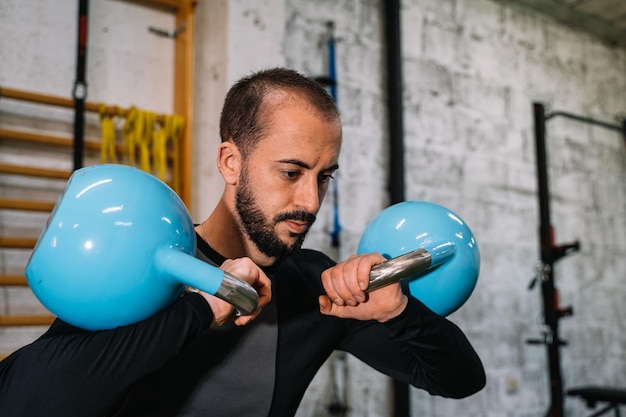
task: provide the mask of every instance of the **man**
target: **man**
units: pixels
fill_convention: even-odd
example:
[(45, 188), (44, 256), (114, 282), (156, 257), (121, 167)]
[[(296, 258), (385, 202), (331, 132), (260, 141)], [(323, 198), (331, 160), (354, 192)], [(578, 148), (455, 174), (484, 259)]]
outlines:
[(295, 72), (285, 69), (270, 69), (244, 78), (234, 85), (226, 97), (220, 121), (221, 142), (216, 162), (225, 182), (223, 194), (214, 211), (197, 228), (199, 256), (220, 264), (224, 259), (248, 257), (263, 269), (272, 282), (272, 300), (252, 323), (244, 327), (226, 326), (208, 330), (187, 344), (176, 357), (160, 370), (145, 377), (134, 386), (119, 416), (293, 416), (308, 385), (320, 367), (335, 349), (346, 350), (384, 373), (434, 394), (455, 398), (471, 395), (484, 387), (485, 377), (480, 360), (463, 334), (454, 324), (432, 312), (417, 300), (402, 293), (399, 283), (365, 294), (371, 267), (385, 260), (379, 253), (355, 256), (337, 265), (321, 252), (299, 249), (317, 214), (338, 163), (342, 134), (339, 112), (329, 95), (319, 85)]
[[(237, 82), (227, 94), (222, 113), (217, 164), (226, 186), (215, 210), (197, 228), (198, 258), (217, 264), (234, 275), (254, 284), (261, 295), (261, 311), (249, 318), (237, 317), (231, 305), (207, 294), (187, 294), (166, 310), (140, 323), (104, 332), (86, 332), (58, 321), (41, 339), (0, 363), (0, 409), (8, 416), (78, 415), (85, 416), (293, 416), (310, 381), (334, 349), (347, 351), (384, 373), (434, 394), (458, 399), (473, 394), (484, 387), (485, 377), (481, 361), (460, 329), (402, 292), (399, 283), (365, 294), (372, 266), (385, 260), (380, 254), (356, 255), (338, 264), (320, 252), (299, 248), (316, 216), (338, 162), (342, 134), (339, 113), (333, 101), (321, 86), (293, 71), (281, 68), (258, 72)], [(271, 282), (271, 302), (267, 277)]]

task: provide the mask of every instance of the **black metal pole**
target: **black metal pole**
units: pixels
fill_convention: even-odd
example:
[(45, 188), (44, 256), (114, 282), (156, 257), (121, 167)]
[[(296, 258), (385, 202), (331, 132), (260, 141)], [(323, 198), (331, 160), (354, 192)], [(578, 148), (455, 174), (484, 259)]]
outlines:
[(388, 187), (390, 194), (390, 203), (394, 204), (405, 200), (405, 195), (403, 127), (403, 113), (402, 90), (403, 77), (402, 72), (401, 37), (400, 20), (400, 0), (384, 0), (385, 14), (386, 53), (387, 71), (388, 117), (390, 144), (390, 170)]
[[(533, 103), (535, 125), (538, 189), (540, 212), (540, 229), (541, 267), (540, 276), (543, 301), (544, 321), (548, 329), (543, 340), (538, 343), (546, 344), (549, 367), (551, 402), (546, 417), (563, 417), (563, 386), (560, 362), (560, 347), (566, 343), (559, 338), (559, 320), (565, 316), (571, 315), (574, 310), (570, 307), (561, 308), (559, 304), (558, 290), (555, 285), (554, 274), (554, 264), (561, 258), (579, 249), (580, 245), (578, 241), (561, 245), (555, 245), (554, 232), (550, 217), (550, 199), (548, 187), (547, 158), (545, 140), (545, 125), (548, 118), (545, 114), (545, 109), (541, 103)], [(535, 340), (528, 343), (537, 343)]]
[[(318, 82), (329, 89), (329, 93), (336, 104), (338, 103), (337, 96), (337, 86), (336, 64), (335, 47), (336, 43), (334, 33), (334, 21), (328, 21), (326, 25), (328, 31), (327, 35), (328, 59), (328, 74), (324, 76), (320, 76), (313, 78)], [(330, 233), (331, 239), (331, 246), (334, 248), (340, 248), (340, 234), (342, 229), (339, 216), (338, 178), (332, 182), (333, 206), (333, 229)]]
[[(384, 6), (387, 72), (388, 116), (390, 147), (389, 181), (388, 186), (391, 205), (405, 200), (404, 155), (403, 133), (402, 72), (401, 38), (400, 17), (400, 0), (387, 0), (383, 2)], [(393, 380), (393, 393), (394, 417), (410, 417), (410, 393), (408, 384)]]
[(539, 277), (541, 281), (544, 313), (544, 321), (548, 329), (543, 341), (529, 340), (528, 343), (541, 343), (546, 345), (549, 367), (551, 402), (547, 417), (563, 417), (563, 385), (560, 364), (560, 356), (559, 347), (566, 344), (559, 337), (559, 320), (565, 316), (571, 315), (574, 310), (570, 307), (560, 308), (558, 293), (554, 278), (554, 264), (561, 258), (580, 249), (580, 241), (559, 245), (555, 245), (554, 232), (550, 217), (550, 199), (548, 187), (547, 160), (545, 138), (545, 125), (549, 119), (559, 116), (621, 132), (626, 142), (626, 119), (621, 119), (621, 124), (617, 125), (561, 111), (551, 113), (546, 115), (544, 107), (541, 103), (533, 103), (533, 109), (535, 129), (537, 172), (540, 213), (540, 225), (539, 229), (542, 267)]
[(549, 329), (550, 333), (546, 335), (544, 342), (546, 345), (548, 358), (551, 399), (550, 407), (546, 415), (548, 417), (563, 417), (563, 399), (562, 378), (560, 366), (560, 359), (558, 329), (558, 319), (556, 299), (556, 293), (554, 285), (553, 266), (553, 230), (551, 225), (545, 138), (545, 110), (543, 105), (539, 103), (533, 103), (535, 127), (536, 153), (538, 188), (540, 216), (540, 228), (539, 226), (542, 269), (540, 273), (543, 302), (544, 320)]
[(88, 33), (88, 0), (78, 0), (78, 21), (76, 75), (73, 91), (74, 105), (74, 144), (73, 148), (74, 164), (74, 170), (80, 169), (83, 165), (84, 151), (84, 118), (85, 100), (87, 95), (86, 74), (86, 64)]
[(551, 225), (549, 195), (548, 185), (547, 162), (545, 139), (545, 110), (543, 105), (539, 103), (533, 103), (535, 130), (536, 152), (537, 176), (538, 184), (540, 232), (541, 254), (542, 261), (549, 259), (548, 250), (552, 242), (551, 235)]
[[(329, 32), (328, 47), (328, 75), (330, 82), (329, 88), (331, 96), (336, 103), (338, 102), (337, 97), (337, 85), (336, 64), (335, 47), (334, 22), (327, 22)], [(333, 204), (333, 229), (331, 233), (331, 246), (335, 248), (340, 248), (340, 241), (341, 225), (339, 217), (338, 179), (332, 182)]]

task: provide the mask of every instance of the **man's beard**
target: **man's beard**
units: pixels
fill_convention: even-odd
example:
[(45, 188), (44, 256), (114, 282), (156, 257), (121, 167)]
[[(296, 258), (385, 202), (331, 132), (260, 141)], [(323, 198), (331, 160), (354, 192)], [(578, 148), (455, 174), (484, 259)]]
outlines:
[[(236, 208), (237, 212), (246, 234), (255, 245), (260, 252), (271, 258), (281, 258), (291, 254), (300, 248), (310, 227), (314, 222), (316, 218), (314, 214), (303, 211), (293, 211), (280, 213), (273, 218), (271, 222), (267, 220), (264, 214), (258, 205), (250, 186), (248, 177), (245, 167), (240, 175), (240, 185), (236, 192)], [(288, 220), (305, 221), (310, 225), (306, 231), (300, 234), (292, 234), (292, 237), (297, 237), (296, 241), (292, 244), (288, 244), (281, 241), (275, 230), (275, 225), (282, 221)]]

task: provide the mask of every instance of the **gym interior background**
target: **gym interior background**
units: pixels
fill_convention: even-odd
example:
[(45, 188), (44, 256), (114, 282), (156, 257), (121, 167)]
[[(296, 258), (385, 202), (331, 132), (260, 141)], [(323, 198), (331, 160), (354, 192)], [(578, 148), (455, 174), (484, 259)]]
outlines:
[[(191, 109), (185, 119), (191, 157), (182, 168), (190, 174), (187, 203), (194, 219), (201, 219), (212, 209), (222, 189), (215, 166), (219, 111), (226, 89), (239, 77), (257, 69), (279, 65), (291, 67), (311, 77), (328, 78), (334, 56), (337, 99), (344, 123), (344, 140), (335, 198), (331, 192), (307, 243), (341, 260), (354, 252), (366, 223), (391, 202), (393, 188), (400, 185), (405, 199), (434, 201), (455, 211), (469, 224), (478, 241), (482, 261), (479, 281), (469, 301), (449, 317), (466, 331), (485, 364), (488, 380), (486, 389), (465, 400), (447, 400), (410, 389), (410, 416), (540, 417), (551, 405), (550, 366), (545, 343), (552, 332), (544, 317), (543, 277), (550, 275), (561, 301), (551, 304), (559, 318), (559, 338), (568, 343), (558, 348), (563, 390), (586, 385), (626, 388), (626, 180), (626, 144), (622, 117), (626, 111), (626, 39), (605, 31), (569, 24), (546, 12), (524, 4), (541, 2), (481, 0), (404, 0), (399, 2), (398, 25), (393, 26), (385, 0), (219, 0), (142, 2), (103, 0), (89, 2), (85, 76), (87, 101), (126, 109), (141, 108), (164, 116)], [(49, 215), (43, 210), (17, 210), (4, 201), (15, 198), (56, 199), (63, 187), (63, 179), (29, 178), (14, 167), (33, 165), (52, 172), (72, 170), (72, 148), (57, 146), (52, 153), (10, 131), (35, 132), (71, 137), (75, 119), (73, 108), (46, 105), (0, 94), (0, 243), (0, 273), (6, 278), (0, 289), (0, 350), (4, 355), (35, 339), (46, 325), (15, 325), (10, 317), (45, 316), (46, 312), (19, 279), (29, 254), (16, 238), (35, 240)], [(72, 99), (77, 79), (78, 2), (73, 0), (0, 1), (0, 88)], [(320, 371), (297, 413), (300, 417), (333, 415), (332, 402), (345, 401), (349, 416), (392, 416), (394, 386), (389, 380), (350, 357), (337, 355)], [(537, 161), (537, 111), (545, 110), (545, 148), (549, 204), (556, 252), (564, 256), (547, 272), (541, 250), (541, 165)], [(602, 2), (612, 16), (626, 15), (622, 1), (552, 1), (573, 16), (577, 5)], [(565, 415), (584, 416), (591, 412), (579, 397), (564, 396)], [(98, 139), (102, 130), (97, 110), (85, 116), (86, 137)], [(390, 150), (391, 136), (400, 134), (403, 159), (394, 159)], [(182, 40), (193, 53), (186, 65), (179, 52)], [(186, 22), (174, 10), (179, 2), (192, 15)], [(332, 243), (337, 214), (341, 228), (338, 246)], [(125, 120), (110, 113), (119, 132)], [(99, 163), (98, 148), (85, 163)], [(397, 29), (397, 51), (392, 48), (393, 28)], [(334, 55), (330, 51), (328, 39), (334, 40)], [(400, 89), (393, 88), (400, 75)]]

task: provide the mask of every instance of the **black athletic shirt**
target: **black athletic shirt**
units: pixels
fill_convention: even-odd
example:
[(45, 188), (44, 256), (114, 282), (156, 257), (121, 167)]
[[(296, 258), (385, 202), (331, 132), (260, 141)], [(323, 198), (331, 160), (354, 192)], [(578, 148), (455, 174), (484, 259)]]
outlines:
[[(481, 361), (464, 335), (452, 322), (435, 314), (411, 296), (403, 314), (383, 324), (373, 321), (363, 322), (324, 316), (319, 311), (318, 296), (323, 293), (320, 273), (335, 263), (318, 251), (302, 250), (265, 270), (272, 281), (273, 299), (260, 316), (246, 327), (228, 326), (209, 330), (213, 312), (199, 294), (188, 294), (155, 316), (136, 324), (105, 331), (92, 332), (79, 329), (57, 320), (42, 337), (0, 362), (0, 413), (2, 417), (88, 416), (103, 417), (149, 416), (238, 417), (293, 416), (308, 385), (320, 367), (335, 349), (349, 352), (383, 373), (436, 395), (458, 398), (473, 394), (484, 387), (485, 377)], [(207, 257), (219, 265), (224, 259), (198, 238), (199, 258)]]

